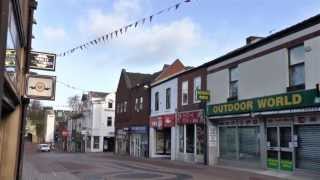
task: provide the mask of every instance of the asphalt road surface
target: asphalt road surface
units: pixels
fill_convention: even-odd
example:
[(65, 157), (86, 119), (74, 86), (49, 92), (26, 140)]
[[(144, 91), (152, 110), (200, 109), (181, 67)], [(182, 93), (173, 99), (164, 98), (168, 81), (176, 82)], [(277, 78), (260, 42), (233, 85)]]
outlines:
[(192, 179), (199, 180), (239, 180), (243, 179), (250, 180), (260, 180), (269, 179), (276, 180), (280, 178), (239, 170), (219, 167), (215, 167), (215, 168), (197, 164), (193, 164), (167, 160), (163, 160), (145, 159), (145, 160), (116, 156), (111, 153), (56, 153), (58, 152), (41, 153), (36, 151), (36, 146), (28, 144), (25, 147), (23, 174), (23, 180), (141, 180), (145, 179), (160, 180), (188, 180)]

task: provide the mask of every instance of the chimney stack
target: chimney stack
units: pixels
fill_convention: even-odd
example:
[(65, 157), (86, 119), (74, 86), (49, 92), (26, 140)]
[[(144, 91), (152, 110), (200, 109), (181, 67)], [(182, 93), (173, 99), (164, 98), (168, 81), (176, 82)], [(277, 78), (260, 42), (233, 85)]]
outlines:
[(246, 38), (246, 44), (249, 45), (257, 42), (261, 40), (262, 39), (264, 38), (262, 37), (254, 36), (250, 36)]

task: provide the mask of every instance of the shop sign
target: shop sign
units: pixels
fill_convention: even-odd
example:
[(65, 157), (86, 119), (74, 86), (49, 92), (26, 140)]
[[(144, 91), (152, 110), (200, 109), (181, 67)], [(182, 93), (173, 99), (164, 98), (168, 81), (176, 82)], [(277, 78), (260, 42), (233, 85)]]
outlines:
[(293, 171), (293, 162), (289, 160), (280, 160), (280, 169), (282, 170), (289, 171)]
[(289, 109), (294, 108), (300, 108), (309, 107), (320, 106), (320, 104), (317, 100), (317, 89), (313, 89), (309, 90), (288, 93), (270, 96), (256, 98), (238, 101), (228, 103), (216, 104), (207, 106), (207, 115), (210, 116), (246, 113), (255, 112), (272, 111)]
[(160, 116), (150, 117), (150, 126), (154, 128), (163, 129), (161, 128), (171, 127), (175, 126), (175, 114), (171, 114), (169, 115), (164, 115)]
[(15, 67), (16, 65), (16, 50), (14, 49), (6, 49), (5, 65), (5, 67)]
[(54, 100), (55, 98), (55, 93), (56, 77), (54, 76), (34, 75), (29, 75), (31, 74), (27, 75), (26, 82), (25, 96), (28, 98), (32, 99), (47, 100)]
[(133, 133), (142, 134), (147, 133), (147, 126), (132, 126), (129, 128), (131, 133)]
[(205, 91), (197, 89), (196, 92), (197, 99), (201, 101), (205, 101), (206, 102), (210, 100), (210, 91)]
[(194, 111), (190, 112), (180, 112), (178, 115), (178, 122), (176, 123), (181, 124), (193, 124), (204, 123), (204, 120), (202, 111)]
[(212, 126), (209, 126), (208, 129), (208, 146), (211, 147), (216, 147), (217, 145), (217, 131), (216, 127)]
[(29, 68), (34, 69), (44, 70), (55, 71), (56, 61), (56, 56), (55, 54), (40, 52), (36, 52), (32, 51), (31, 53), (30, 51), (30, 55)]

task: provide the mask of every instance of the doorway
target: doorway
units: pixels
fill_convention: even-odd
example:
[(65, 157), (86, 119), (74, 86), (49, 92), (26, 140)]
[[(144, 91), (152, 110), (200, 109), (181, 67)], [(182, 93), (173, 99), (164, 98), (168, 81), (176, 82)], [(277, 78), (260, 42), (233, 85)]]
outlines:
[(287, 125), (289, 126), (277, 126), (267, 127), (267, 167), (271, 169), (274, 169), (288, 171), (293, 171), (294, 157), (294, 148), (292, 143), (293, 141), (293, 130), (292, 126)]

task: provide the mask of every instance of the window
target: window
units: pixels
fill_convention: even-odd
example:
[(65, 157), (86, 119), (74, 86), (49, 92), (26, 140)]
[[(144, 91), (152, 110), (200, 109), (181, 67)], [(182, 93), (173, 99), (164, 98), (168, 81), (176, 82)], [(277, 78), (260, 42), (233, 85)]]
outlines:
[(94, 136), (94, 141), (93, 148), (95, 149), (99, 149), (99, 136)]
[(180, 125), (182, 126), (179, 126), (179, 152), (184, 153), (184, 125)]
[(123, 110), (123, 103), (120, 103), (120, 111), (122, 114)]
[(120, 113), (120, 103), (118, 103), (117, 106), (117, 113)]
[(171, 88), (167, 88), (166, 91), (166, 109), (170, 109), (171, 107)]
[(87, 148), (91, 148), (91, 136), (88, 136), (87, 139)]
[(239, 72), (238, 67), (234, 67), (229, 69), (229, 97), (232, 98), (237, 98), (238, 96), (238, 88)]
[(194, 143), (195, 137), (194, 139), (195, 135), (195, 130), (194, 126), (196, 125), (192, 124), (188, 124), (190, 125), (186, 125), (186, 152), (189, 153), (194, 153)]
[(107, 117), (107, 125), (108, 127), (112, 126), (112, 117)]
[(155, 111), (158, 111), (159, 109), (159, 92), (156, 92), (155, 95)]
[(137, 98), (135, 98), (135, 107), (134, 107), (136, 112), (139, 112), (139, 99)]
[(197, 90), (201, 90), (201, 77), (196, 77), (194, 80), (194, 91), (193, 95), (194, 93), (194, 98), (193, 98), (195, 103), (200, 102), (200, 100), (198, 100), (197, 95)]
[(305, 55), (304, 45), (302, 45), (289, 49), (289, 74), (290, 86), (294, 86), (303, 85), (305, 82), (305, 71), (304, 67)]
[(143, 106), (143, 97), (140, 97), (140, 102), (139, 107), (142, 112)]
[(112, 102), (108, 102), (108, 108), (112, 108), (113, 107), (113, 103)]
[(124, 112), (127, 112), (127, 101), (125, 101), (124, 104)]
[(188, 104), (188, 81), (184, 81), (182, 84), (182, 105), (184, 105)]

